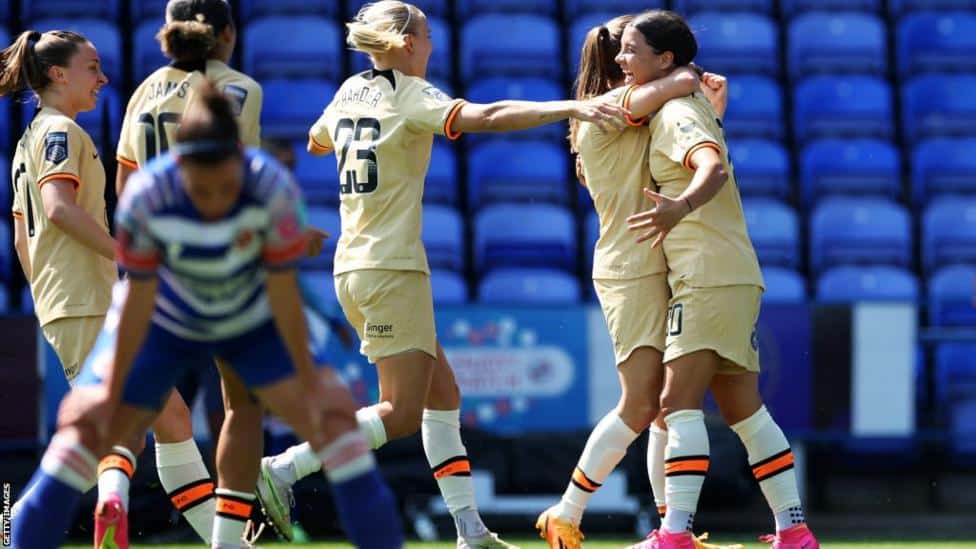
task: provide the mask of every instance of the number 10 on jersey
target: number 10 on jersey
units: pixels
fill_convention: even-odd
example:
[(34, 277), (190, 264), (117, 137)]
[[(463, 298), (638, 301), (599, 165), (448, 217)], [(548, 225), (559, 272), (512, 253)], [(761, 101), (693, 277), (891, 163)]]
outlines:
[[(378, 169), (376, 151), (376, 141), (380, 138), (381, 130), (379, 121), (374, 118), (362, 118), (355, 121), (349, 118), (340, 119), (335, 129), (334, 142), (340, 145), (338, 168), (340, 180), (339, 190), (341, 194), (358, 193), (362, 194), (375, 192), (378, 184)], [(358, 181), (359, 165), (346, 168), (349, 150), (355, 142), (355, 161), (365, 162), (367, 178), (365, 182)]]

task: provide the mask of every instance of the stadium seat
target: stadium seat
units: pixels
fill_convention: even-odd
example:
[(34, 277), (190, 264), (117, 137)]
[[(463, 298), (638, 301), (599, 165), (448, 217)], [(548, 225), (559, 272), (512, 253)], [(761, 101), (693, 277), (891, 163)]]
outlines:
[(560, 32), (557, 23), (553, 20), (539, 15), (485, 15), (472, 18), (462, 27), (460, 68), (462, 78), (469, 82), (476, 78), (489, 77), (498, 75), (561, 78), (563, 65), (561, 61)]
[(890, 139), (894, 131), (891, 88), (885, 81), (875, 77), (850, 75), (846, 76), (816, 76), (802, 81), (794, 90), (794, 124), (795, 138), (802, 142), (821, 137), (873, 137)]
[(699, 48), (695, 61), (711, 71), (725, 74), (757, 72), (777, 76), (780, 72), (778, 36), (778, 29), (769, 18), (761, 14), (745, 13), (719, 13), (709, 12), (695, 15), (688, 19), (689, 24), (696, 34)]
[[(497, 77), (475, 81), (469, 86), (464, 98), (475, 103), (488, 103), (501, 100), (510, 100), (547, 101), (565, 99), (566, 93), (559, 82), (542, 78), (513, 78)], [(506, 133), (504, 138), (527, 139), (545, 139), (564, 144), (568, 130), (565, 122), (542, 125), (532, 129)], [(497, 134), (484, 133), (480, 134), (472, 134), (466, 138), (469, 144), (499, 139)]]
[(244, 35), (243, 56), (244, 72), (259, 80), (280, 77), (338, 79), (343, 76), (341, 38), (338, 27), (326, 18), (302, 17), (269, 17), (256, 20), (249, 24)]
[(685, 16), (704, 11), (747, 12), (755, 12), (770, 15), (774, 9), (774, 0), (673, 0), (671, 9)]
[(25, 285), (22, 290), (21, 295), (21, 305), (20, 309), (23, 314), (30, 315), (34, 315), (34, 304), (31, 292), (29, 285)]
[(797, 268), (800, 263), (800, 251), (799, 220), (792, 208), (778, 201), (766, 198), (752, 198), (743, 200), (743, 208), (749, 235), (761, 264)]
[(897, 199), (901, 193), (901, 161), (898, 151), (890, 142), (870, 139), (825, 139), (812, 142), (803, 149), (800, 165), (801, 186), (804, 203), (809, 206), (821, 197), (835, 194), (874, 195)]
[(920, 205), (939, 194), (976, 194), (976, 157), (973, 153), (976, 148), (976, 138), (935, 138), (922, 141), (915, 148), (912, 155), (912, 186), (914, 203)]
[(762, 273), (765, 285), (762, 300), (763, 304), (793, 304), (804, 303), (806, 299), (806, 282), (802, 275), (793, 270), (779, 267), (767, 267), (762, 268)]
[[(12, 26), (13, 21), (7, 21), (11, 14), (11, 7), (9, 2), (0, 3), (0, 27), (5, 26), (9, 24)], [(9, 42), (4, 42), (4, 44), (9, 44)]]
[[(448, 7), (452, 0), (417, 0), (409, 2), (422, 10), (426, 16), (447, 17), (451, 14)], [(347, 0), (347, 16), (350, 20), (353, 19), (363, 5), (374, 2), (376, 0)], [(259, 2), (263, 0), (254, 0)]]
[(887, 68), (886, 30), (883, 22), (878, 16), (867, 13), (845, 12), (814, 12), (798, 16), (789, 23), (788, 38), (788, 59), (790, 76), (795, 79), (817, 73), (860, 73), (883, 74)]
[(729, 91), (728, 108), (722, 121), (727, 136), (732, 140), (745, 137), (759, 137), (775, 139), (782, 139), (784, 135), (783, 103), (782, 90), (775, 80), (760, 76), (745, 76), (730, 76), (728, 85)]
[(898, 24), (897, 37), (898, 72), (903, 77), (925, 72), (976, 72), (976, 14), (969, 12), (919, 12), (907, 14)]
[(161, 26), (160, 21), (146, 21), (137, 27), (132, 40), (132, 51), (133, 77), (140, 82), (157, 69), (170, 63), (169, 59), (162, 53), (160, 44), (155, 37)]
[(928, 313), (929, 323), (935, 326), (971, 326), (976, 325), (976, 265), (960, 265), (946, 266), (935, 272), (928, 280)]
[(486, 275), (479, 284), (478, 301), (483, 304), (506, 305), (562, 305), (576, 303), (580, 298), (580, 288), (577, 279), (564, 271), (541, 268), (535, 269), (519, 268), (500, 269)]
[[(451, 28), (445, 20), (440, 18), (431, 16), (427, 19), (431, 34), (431, 38), (434, 48), (428, 63), (426, 79), (431, 80), (449, 79), (453, 73), (452, 62), (452, 47)], [(350, 50), (351, 73), (357, 73), (370, 69), (373, 63), (366, 53)], [(448, 87), (437, 86), (442, 90), (450, 95)]]
[(165, 17), (165, 13), (168, 0), (130, 0), (129, 4), (130, 10), (130, 18), (133, 23), (140, 23), (144, 21), (154, 20), (157, 24), (157, 27), (162, 26)]
[(12, 204), (12, 195), (13, 193), (10, 179), (11, 173), (11, 166), (8, 157), (2, 152), (0, 152), (0, 204), (7, 205)]
[(423, 214), (423, 228), (422, 237), (428, 258), (428, 262), (431, 268), (447, 269), (459, 272), (463, 271), (464, 265), (464, 224), (462, 218), (455, 209), (448, 206), (434, 206), (425, 206)]
[(316, 121), (335, 95), (336, 89), (332, 83), (321, 80), (289, 80), (277, 79), (262, 83), (264, 94), (264, 103), (262, 117), (262, 131), (265, 137), (285, 138), (291, 140), (305, 140), (312, 123)]
[(667, 8), (668, 0), (564, 0), (566, 20), (571, 20), (582, 14), (589, 14), (595, 12), (600, 12), (617, 14), (632, 13), (639, 13), (645, 10)]
[[(0, 153), (7, 151), (12, 151), (10, 140), (11, 120), (11, 101), (7, 101), (5, 105), (0, 105)], [(4, 38), (1, 35), (0, 39)]]
[(484, 208), (475, 216), (474, 246), (476, 270), (483, 273), (493, 268), (511, 266), (539, 266), (575, 269), (577, 254), (576, 227), (573, 217), (567, 209), (552, 205), (521, 205), (501, 204)]
[(325, 240), (322, 251), (317, 257), (307, 258), (302, 262), (302, 266), (309, 269), (332, 270), (336, 246), (341, 233), (341, 222), (339, 213), (337, 209), (311, 206), (307, 210), (307, 225), (326, 231), (331, 236)]
[(436, 140), (432, 148), (430, 164), (425, 182), (424, 197), (424, 203), (451, 205), (456, 207), (459, 205), (460, 181), (457, 170), (457, 161), (454, 147)]
[(300, 276), (307, 287), (314, 293), (317, 298), (321, 299), (324, 304), (338, 304), (338, 299), (336, 294), (333, 274), (329, 271), (315, 270), (302, 270)]
[[(13, 259), (14, 251), (10, 225), (7, 223), (0, 223), (0, 281), (11, 281), (11, 270), (15, 261)], [(0, 284), (0, 288), (5, 287), (5, 284)]]
[(599, 26), (612, 19), (621, 13), (628, 13), (627, 9), (615, 12), (609, 11), (582, 11), (583, 8), (573, 9), (567, 7), (568, 20), (572, 20), (567, 35), (568, 39), (567, 50), (570, 56), (570, 64), (569, 69), (574, 76), (578, 71), (580, 57), (582, 48), (588, 33), (592, 28)]
[(295, 165), (294, 172), (295, 178), (299, 184), (307, 201), (311, 204), (337, 206), (340, 200), (338, 188), (339, 183), (335, 155), (313, 156), (306, 151), (306, 141), (295, 141), (294, 146)]
[(565, 150), (551, 143), (531, 141), (521, 142), (496, 140), (474, 147), (468, 154), (468, 188), (470, 209), (476, 210), (489, 204), (504, 202), (541, 202), (559, 204), (569, 204), (571, 196), (566, 186), (570, 175)]
[(781, 199), (788, 199), (791, 194), (790, 161), (787, 150), (776, 141), (753, 139), (742, 139), (729, 141), (730, 157), (733, 165), (736, 181), (743, 196), (768, 196)]
[(924, 10), (939, 10), (943, 11), (954, 10), (971, 10), (976, 9), (976, 0), (888, 0), (888, 5), (889, 13), (894, 17), (899, 16), (911, 11)]
[(917, 278), (909, 271), (902, 268), (887, 266), (840, 266), (827, 271), (820, 276), (817, 282), (817, 300), (826, 303), (872, 301), (900, 301), (913, 302), (917, 300), (919, 293)]
[(949, 196), (933, 200), (926, 209), (922, 218), (922, 252), (923, 266), (926, 271), (931, 271), (935, 268), (953, 263), (976, 263), (976, 198)]
[(851, 11), (876, 12), (881, 10), (882, 0), (780, 0), (781, 9), (784, 15), (789, 17), (801, 12), (808, 11), (842, 11), (846, 10)]
[(552, 0), (455, 0), (457, 18), (464, 19), (485, 14), (506, 13), (529, 14), (536, 14), (554, 18), (558, 17), (558, 3)]
[(595, 210), (590, 209), (585, 216), (584, 221), (584, 245), (583, 252), (585, 260), (587, 272), (588, 274), (592, 272), (594, 261), (594, 253), (595, 247), (600, 235), (600, 228), (599, 217)]
[(976, 135), (976, 94), (971, 93), (976, 87), (976, 75), (968, 74), (964, 75), (940, 73), (916, 77), (903, 86), (902, 96), (903, 106), (902, 119), (905, 136), (911, 143), (926, 137), (969, 135)]
[[(83, 35), (94, 44), (99, 54), (102, 70), (114, 86), (122, 86), (122, 51), (121, 38), (118, 28), (114, 22), (106, 22), (98, 19), (78, 18), (52, 18), (36, 21), (31, 24), (33, 29), (43, 32), (56, 29), (74, 31)], [(91, 5), (97, 5), (97, 3), (92, 3), (81, 0), (80, 4)]]
[(10, 302), (9, 289), (4, 285), (0, 285), (0, 314), (5, 315), (10, 312)]
[(811, 217), (811, 235), (810, 250), (812, 271), (819, 272), (836, 265), (853, 264), (889, 264), (904, 267), (910, 265), (912, 258), (912, 241), (911, 224), (908, 212), (905, 208), (887, 199), (860, 197), (832, 197), (821, 201), (813, 211)]
[(301, 16), (334, 18), (339, 12), (338, 7), (339, 3), (333, 0), (275, 0), (271, 2), (264, 0), (240, 0), (240, 14), (242, 19), (247, 21), (257, 17), (270, 16)]
[(121, 114), (124, 108), (117, 90), (114, 85), (107, 85), (100, 89), (98, 103), (95, 110), (78, 113), (77, 121), (88, 133), (104, 158), (115, 158), (115, 145), (121, 132)]
[(36, 30), (50, 30), (35, 27), (33, 22), (43, 18), (70, 18), (74, 17), (113, 20), (117, 19), (119, 14), (119, 0), (101, 0), (96, 2), (89, 0), (21, 0), (21, 19), (27, 28), (36, 28)]
[(446, 305), (459, 305), (466, 304), (469, 299), (467, 284), (462, 276), (454, 271), (434, 269), (431, 272), (430, 279), (435, 306)]

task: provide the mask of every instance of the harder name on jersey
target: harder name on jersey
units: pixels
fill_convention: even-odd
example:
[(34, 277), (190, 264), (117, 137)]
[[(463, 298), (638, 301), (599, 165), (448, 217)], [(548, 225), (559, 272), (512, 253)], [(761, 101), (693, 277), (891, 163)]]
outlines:
[(382, 91), (368, 86), (364, 86), (359, 89), (349, 89), (341, 94), (338, 98), (339, 105), (344, 105), (349, 102), (357, 102), (365, 104), (371, 107), (375, 108), (382, 99), (384, 95)]

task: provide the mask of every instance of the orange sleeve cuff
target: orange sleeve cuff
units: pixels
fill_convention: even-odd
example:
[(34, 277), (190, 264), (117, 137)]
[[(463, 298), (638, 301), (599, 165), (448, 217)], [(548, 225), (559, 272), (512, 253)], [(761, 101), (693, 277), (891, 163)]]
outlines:
[(462, 136), (462, 132), (453, 132), (452, 129), (453, 124), (461, 109), (466, 102), (465, 101), (461, 101), (454, 106), (450, 112), (445, 122), (444, 129), (444, 135), (451, 140), (455, 140)]
[(14, 211), (12, 214), (13, 218), (18, 219), (23, 219), (23, 213), (21, 212)]
[(309, 135), (309, 141), (310, 147), (314, 150), (318, 152), (324, 153), (332, 151), (333, 149), (322, 144), (317, 141), (313, 136)]
[(117, 155), (116, 158), (117, 162), (131, 169), (136, 170), (138, 169), (138, 165), (136, 162), (119, 155)]
[(686, 169), (693, 170), (691, 163), (691, 158), (695, 152), (705, 148), (711, 148), (721, 155), (721, 148), (716, 142), (707, 141), (695, 145), (688, 150), (684, 157), (683, 164)]
[[(622, 105), (624, 108), (629, 110), (630, 106), (631, 95), (637, 87), (637, 85), (631, 85), (624, 94), (622, 101)], [(629, 115), (625, 115), (625, 120), (627, 124), (633, 127), (638, 127), (644, 125), (649, 118), (646, 116), (636, 120), (634, 119)]]
[(74, 185), (76, 191), (81, 185), (81, 181), (76, 175), (68, 173), (56, 173), (48, 175), (41, 179), (38, 183), (38, 188), (42, 187), (45, 184), (54, 180), (59, 179), (63, 179), (71, 181)]

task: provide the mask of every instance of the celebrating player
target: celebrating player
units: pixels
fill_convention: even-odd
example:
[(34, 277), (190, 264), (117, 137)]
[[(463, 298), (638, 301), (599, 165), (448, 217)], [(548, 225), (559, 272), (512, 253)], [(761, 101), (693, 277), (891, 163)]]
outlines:
[[(402, 535), (394, 501), (357, 426), (351, 397), (332, 371), (316, 372), (308, 352), (306, 331), (294, 265), (305, 254), (307, 244), (300, 193), (287, 171), (263, 153), (241, 149), (232, 103), (213, 86), (203, 86), (184, 113), (172, 151), (132, 177), (117, 212), (119, 262), (131, 279), (117, 286), (113, 308), (78, 383), (62, 404), (58, 429), (35, 477), (36, 484), (14, 528), (14, 545), (43, 549), (58, 546), (83, 487), (95, 476), (95, 457), (105, 452), (109, 441), (144, 431), (183, 371), (222, 357), (229, 366), (222, 371), (228, 401), (248, 399), (251, 391), (310, 443), (329, 478), (346, 532), (357, 546), (378, 549), (401, 547)], [(218, 549), (238, 548), (253, 502), (257, 468), (236, 467), (234, 460), (221, 460), (212, 546)]]
[[(574, 117), (610, 125), (622, 120), (623, 108), (601, 102), (558, 101), (543, 103), (511, 101), (480, 105), (450, 98), (423, 79), (433, 46), (426, 17), (420, 9), (404, 2), (387, 0), (365, 6), (348, 26), (348, 45), (371, 56), (374, 68), (347, 79), (310, 132), (309, 150), (314, 154), (336, 152), (340, 181), (342, 230), (335, 257), (336, 290), (343, 311), (362, 339), (361, 352), (379, 368), (380, 404), (360, 410), (356, 415), (373, 448), (420, 431), (427, 459), (456, 526), (459, 548), (511, 547), (485, 528), (475, 505), (470, 464), (460, 434), (460, 395), (451, 369), (436, 339), (428, 264), (421, 239), (421, 199), (434, 133), (457, 139), (463, 132), (519, 130)], [(277, 499), (297, 479), (315, 468), (307, 448), (299, 445), (263, 466)]]
[[(744, 443), (753, 472), (774, 514), (778, 533), (768, 538), (775, 549), (819, 546), (804, 521), (789, 443), (764, 406), (758, 391), (759, 356), (755, 329), (763, 286), (758, 262), (747, 233), (741, 204), (719, 119), (705, 98), (698, 94), (668, 101), (651, 120), (650, 171), (661, 192), (645, 191), (655, 206), (628, 219), (631, 230), (641, 231), (639, 241), (654, 239), (654, 246), (662, 245), (668, 264), (668, 278), (671, 291), (664, 362), (666, 370), (661, 406), (668, 429), (668, 443), (665, 451), (667, 512), (661, 528), (635, 548), (665, 549), (694, 547), (691, 526), (709, 461), (709, 444), (700, 403), (710, 388), (724, 418)], [(668, 11), (650, 11), (639, 16), (626, 27), (618, 60), (628, 78), (639, 84), (662, 77), (691, 62), (698, 51), (694, 35), (680, 16)]]
[[(591, 29), (583, 43), (576, 95), (580, 99), (603, 96), (631, 111), (630, 127), (623, 131), (606, 132), (589, 123), (571, 123), (570, 145), (577, 152), (584, 182), (593, 199), (600, 221), (600, 236), (594, 251), (593, 280), (613, 341), (622, 394), (618, 405), (597, 424), (590, 436), (561, 501), (541, 514), (535, 526), (554, 549), (579, 549), (583, 536), (579, 527), (588, 500), (625, 455), (628, 447), (658, 414), (663, 375), (662, 359), (664, 348), (667, 307), (670, 296), (665, 259), (662, 250), (635, 243), (626, 223), (627, 216), (650, 207), (652, 203), (642, 192), (649, 181), (647, 115), (659, 109), (668, 99), (684, 96), (699, 90), (697, 74), (689, 68), (679, 69), (654, 82), (624, 87), (626, 75), (615, 60), (620, 50), (620, 40), (624, 27), (634, 18), (628, 14)], [(650, 431), (648, 466), (654, 496), (660, 510), (665, 508), (663, 451), (667, 435), (657, 424)], [(724, 99), (716, 97), (717, 107), (724, 111)], [(695, 540), (700, 548), (718, 547)], [(707, 75), (708, 82), (721, 77)]]

